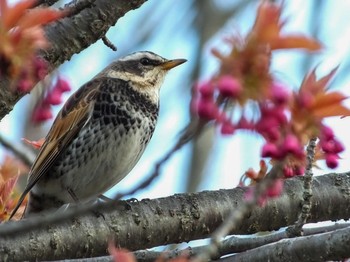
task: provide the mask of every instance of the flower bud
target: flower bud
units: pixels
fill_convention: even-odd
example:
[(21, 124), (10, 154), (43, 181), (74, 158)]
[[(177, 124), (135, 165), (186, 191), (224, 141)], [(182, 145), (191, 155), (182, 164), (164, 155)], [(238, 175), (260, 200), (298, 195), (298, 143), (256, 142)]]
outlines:
[(210, 99), (200, 99), (198, 102), (196, 110), (199, 117), (209, 120), (215, 119), (217, 117), (218, 113), (218, 109), (214, 101)]
[(262, 148), (262, 154), (261, 152), (262, 157), (270, 157), (274, 158), (278, 157), (279, 153), (279, 151), (276, 145), (272, 143), (266, 143)]
[(338, 155), (334, 154), (327, 154), (326, 157), (326, 163), (329, 168), (333, 169), (337, 167), (338, 165), (338, 157), (339, 159)]
[(229, 75), (225, 75), (225, 76), (220, 77), (218, 81), (218, 88), (222, 96), (234, 98), (237, 98), (241, 92), (242, 90), (241, 84), (236, 79)]

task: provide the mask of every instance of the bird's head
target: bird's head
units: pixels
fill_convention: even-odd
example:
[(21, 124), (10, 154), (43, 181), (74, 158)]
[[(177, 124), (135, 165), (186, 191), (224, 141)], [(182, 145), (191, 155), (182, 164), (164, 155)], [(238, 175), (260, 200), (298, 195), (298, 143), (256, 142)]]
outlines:
[(141, 52), (136, 52), (126, 56), (114, 62), (103, 71), (102, 74), (108, 77), (117, 78), (130, 82), (131, 86), (140, 92), (145, 94), (158, 102), (159, 92), (160, 88), (168, 71), (173, 68), (185, 62), (185, 59), (179, 59), (169, 60), (149, 51), (143, 51)]

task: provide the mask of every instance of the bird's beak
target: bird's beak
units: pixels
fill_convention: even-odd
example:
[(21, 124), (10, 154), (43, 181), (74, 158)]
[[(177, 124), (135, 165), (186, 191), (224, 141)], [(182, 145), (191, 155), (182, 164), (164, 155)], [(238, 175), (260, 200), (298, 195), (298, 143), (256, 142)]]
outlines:
[(185, 59), (172, 59), (174, 60), (169, 60), (161, 64), (160, 67), (164, 70), (169, 70), (181, 64), (182, 64), (188, 60)]

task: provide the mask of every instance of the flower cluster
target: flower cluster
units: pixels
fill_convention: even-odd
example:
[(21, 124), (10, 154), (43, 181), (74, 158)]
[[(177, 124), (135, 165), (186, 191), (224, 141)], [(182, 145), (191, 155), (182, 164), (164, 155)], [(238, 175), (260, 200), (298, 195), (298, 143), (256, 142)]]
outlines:
[(17, 80), (15, 90), (26, 93), (30, 91), (36, 83), (44, 79), (48, 72), (48, 67), (47, 62), (39, 57), (34, 57), (30, 58), (32, 59), (28, 62), (30, 64), (25, 67), (23, 67)]
[[(221, 66), (219, 72), (209, 80), (201, 82), (196, 85), (192, 105), (192, 111), (204, 121), (213, 121), (220, 129), (222, 134), (229, 135), (240, 129), (252, 131), (264, 138), (265, 142), (261, 150), (261, 158), (270, 158), (270, 163), (282, 162), (285, 178), (304, 174), (306, 162), (305, 147), (309, 140), (315, 137), (320, 138), (320, 147), (324, 154), (328, 167), (334, 168), (338, 165), (339, 154), (344, 148), (335, 137), (331, 129), (323, 124), (326, 117), (350, 115), (350, 110), (340, 103), (347, 97), (337, 92), (331, 92), (327, 86), (336, 69), (320, 79), (316, 79), (315, 70), (306, 76), (298, 91), (293, 91), (284, 84), (279, 83), (271, 73), (270, 66), (273, 51), (279, 49), (288, 49), (301, 48), (307, 51), (316, 51), (321, 49), (321, 44), (316, 40), (300, 35), (283, 35), (282, 31), (285, 21), (281, 21), (281, 13), (282, 7), (270, 1), (261, 1), (255, 23), (250, 33), (243, 39), (235, 36), (228, 40), (232, 48), (230, 52), (225, 55), (214, 49), (213, 53), (220, 61)], [(257, 173), (251, 170), (247, 173), (252, 177), (261, 177), (267, 173), (264, 167), (261, 172)], [(280, 189), (280, 182), (276, 182), (274, 189)], [(281, 190), (272, 190), (277, 193)]]
[(337, 140), (334, 134), (332, 129), (326, 126), (323, 126), (321, 130), (320, 139), (320, 145), (325, 155), (326, 163), (328, 167), (332, 168), (336, 168), (338, 165), (339, 153), (340, 153), (345, 150), (344, 149), (343, 145)]
[(32, 121), (35, 123), (40, 123), (47, 120), (52, 118), (52, 114), (51, 107), (53, 105), (58, 105), (63, 102), (62, 101), (62, 94), (71, 90), (69, 83), (65, 80), (61, 78), (58, 78), (55, 84), (52, 88), (47, 91), (45, 97), (41, 100), (40, 101), (35, 108), (32, 115)]
[(229, 98), (234, 99), (238, 97), (241, 91), (241, 85), (236, 79), (229, 75), (225, 75), (217, 79), (217, 81), (211, 81), (200, 83), (197, 87), (199, 95), (196, 99), (193, 104), (193, 110), (196, 111), (201, 118), (209, 120), (215, 120), (222, 125), (222, 130), (221, 128), (223, 134), (232, 134), (234, 131), (234, 127), (225, 114), (224, 110), (220, 110), (215, 101), (216, 99), (216, 90), (222, 98)]
[(0, 30), (1, 34), (0, 49), (0, 77), (8, 77), (11, 81), (13, 90), (23, 92), (27, 92), (40, 80), (44, 77), (47, 71), (47, 65), (42, 60), (37, 58), (36, 54), (39, 49), (46, 48), (48, 45), (42, 26), (59, 18), (64, 14), (64, 12), (55, 10), (48, 8), (44, 8), (38, 7), (30, 10), (36, 4), (36, 0), (23, 0), (11, 6), (8, 5), (7, 0), (1, 1), (0, 18)]

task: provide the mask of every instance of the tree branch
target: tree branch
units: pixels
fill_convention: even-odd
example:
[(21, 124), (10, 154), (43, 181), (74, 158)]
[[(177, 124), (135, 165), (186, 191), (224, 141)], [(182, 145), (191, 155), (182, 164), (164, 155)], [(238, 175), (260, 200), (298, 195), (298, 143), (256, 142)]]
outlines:
[[(46, 50), (42, 50), (41, 54), (50, 65), (51, 69), (56, 68), (65, 61), (70, 59), (73, 55), (78, 53), (97, 41), (104, 36), (108, 29), (112, 26), (123, 16), (128, 12), (141, 6), (146, 0), (119, 1), (113, 0), (96, 0), (94, 3), (94, 8), (86, 8), (74, 15), (60, 19), (57, 21), (45, 26), (45, 34), (50, 44), (50, 48)], [(9, 90), (9, 82), (7, 78), (0, 81), (0, 120), (13, 109), (13, 107), (20, 98), (26, 94), (23, 93), (14, 93)]]
[[(208, 237), (224, 220), (231, 211), (244, 204), (244, 194), (247, 188), (236, 188), (229, 190), (223, 190), (190, 194), (181, 194), (169, 197), (152, 200), (145, 199), (139, 202), (120, 201), (111, 208), (104, 210), (98, 210), (104, 214), (98, 217), (93, 215), (81, 217), (55, 225), (44, 226), (28, 229), (27, 225), (34, 221), (41, 225), (46, 225), (46, 220), (60, 214), (51, 214), (44, 217), (34, 217), (27, 220), (6, 223), (0, 226), (0, 261), (6, 257), (9, 260), (57, 259), (81, 257), (105, 256), (108, 239), (114, 238), (116, 246), (124, 247), (130, 250), (137, 250), (172, 243), (178, 243)], [(296, 177), (285, 182), (285, 192), (280, 198), (271, 200), (266, 206), (258, 208), (247, 214), (230, 234), (249, 234), (264, 231), (275, 230), (294, 223), (297, 219), (302, 200), (304, 178)], [(316, 177), (312, 183), (313, 197), (311, 201), (311, 211), (307, 222), (315, 222), (350, 218), (350, 173), (343, 174), (332, 174)], [(12, 232), (17, 232), (16, 236)]]
[[(277, 242), (282, 239), (288, 239), (289, 237), (287, 231), (282, 231), (260, 236), (252, 235), (248, 236), (232, 236), (224, 240), (220, 246), (218, 254), (211, 258), (212, 260), (216, 260), (225, 255), (242, 252), (271, 243)], [(165, 260), (178, 258), (179, 257), (191, 257), (200, 253), (208, 247), (206, 246), (198, 246), (194, 247), (188, 247), (184, 249), (175, 249), (163, 251), (145, 250), (141, 250), (133, 252), (137, 262), (153, 262), (160, 258)], [(333, 225), (315, 228), (307, 228), (303, 229), (304, 236), (312, 235), (334, 231), (338, 229), (342, 229), (350, 226), (350, 223), (337, 223)], [(114, 258), (111, 256), (102, 256), (104, 257), (92, 258), (73, 259), (63, 260), (66, 262), (90, 262), (94, 261), (103, 262), (113, 262)], [(229, 260), (234, 260), (236, 256), (231, 256)]]
[[(235, 255), (224, 260), (233, 262), (244, 261), (282, 261), (286, 262), (303, 261), (337, 261), (348, 258), (350, 255), (350, 227), (346, 227), (346, 228), (333, 231), (328, 233), (318, 234), (312, 236), (308, 236), (282, 240), (275, 243), (264, 246)], [(283, 252), (278, 252), (277, 250), (282, 251)]]

